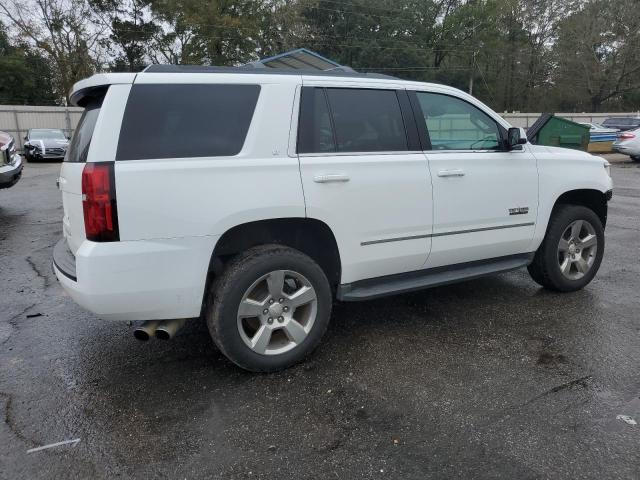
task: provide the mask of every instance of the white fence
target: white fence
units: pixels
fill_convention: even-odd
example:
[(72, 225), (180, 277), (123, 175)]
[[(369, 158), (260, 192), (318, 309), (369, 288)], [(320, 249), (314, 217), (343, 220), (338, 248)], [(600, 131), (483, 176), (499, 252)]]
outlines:
[(61, 129), (70, 136), (73, 134), (82, 113), (83, 109), (78, 107), (22, 106), (12, 106), (0, 105), (0, 130), (11, 134), (16, 140), (16, 144), (21, 150), (23, 145), (23, 139), (29, 129), (34, 128), (54, 128)]
[[(61, 129), (70, 136), (73, 134), (82, 113), (82, 108), (74, 107), (17, 106), (0, 106), (0, 131), (8, 132), (16, 139), (18, 148), (22, 149), (24, 136), (30, 128), (56, 128)], [(579, 122), (591, 122), (600, 123), (609, 117), (616, 116), (629, 117), (640, 116), (638, 113), (558, 113), (555, 115)], [(506, 112), (501, 114), (512, 126), (529, 128), (542, 113), (510, 113)]]
[[(610, 117), (640, 117), (640, 112), (634, 112), (632, 113), (555, 113), (556, 116), (561, 117), (580, 123), (601, 123), (606, 119)], [(499, 114), (504, 118), (513, 126), (527, 128), (531, 126), (539, 118), (542, 113), (510, 113), (507, 112)]]

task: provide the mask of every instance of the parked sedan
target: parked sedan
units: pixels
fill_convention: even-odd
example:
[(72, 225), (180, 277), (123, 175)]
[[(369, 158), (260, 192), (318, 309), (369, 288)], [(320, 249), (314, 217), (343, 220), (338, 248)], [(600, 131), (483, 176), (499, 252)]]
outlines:
[(15, 146), (15, 142), (12, 136), (4, 132), (0, 132), (0, 189), (9, 188), (17, 183), (21, 176), (23, 165), (21, 157), (16, 153)]
[(611, 128), (623, 131), (635, 129), (640, 127), (640, 117), (610, 117), (605, 120), (601, 125), (606, 128)]
[(630, 156), (633, 161), (640, 162), (640, 128), (634, 130), (622, 132), (618, 134), (617, 138), (612, 147), (614, 151)]
[(62, 160), (66, 153), (69, 142), (69, 140), (62, 130), (58, 129), (30, 129), (24, 139), (25, 140), (24, 147), (25, 157), (28, 161), (51, 160)]

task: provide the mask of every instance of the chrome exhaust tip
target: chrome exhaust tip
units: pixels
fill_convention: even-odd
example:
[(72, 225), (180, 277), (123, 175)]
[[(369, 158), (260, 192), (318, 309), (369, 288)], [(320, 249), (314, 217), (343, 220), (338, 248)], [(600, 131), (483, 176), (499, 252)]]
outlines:
[(164, 340), (168, 340), (172, 339), (175, 335), (183, 326), (185, 322), (185, 319), (173, 319), (169, 320), (161, 321), (157, 328), (155, 330), (155, 335), (157, 339)]
[(136, 339), (140, 341), (148, 341), (155, 333), (158, 327), (160, 322), (155, 320), (150, 321), (146, 321), (141, 324), (135, 328), (133, 334)]

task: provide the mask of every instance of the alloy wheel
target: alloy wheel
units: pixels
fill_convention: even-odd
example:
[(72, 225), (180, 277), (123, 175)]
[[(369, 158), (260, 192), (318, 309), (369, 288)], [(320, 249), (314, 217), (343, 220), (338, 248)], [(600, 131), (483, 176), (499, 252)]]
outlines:
[(309, 280), (300, 273), (288, 270), (278, 270), (267, 273), (254, 282), (247, 290), (243, 296), (238, 309), (237, 318), (237, 327), (243, 341), (254, 352), (264, 355), (275, 355), (287, 352), (304, 342), (312, 328), (317, 314), (318, 299), (315, 291)]
[(576, 220), (570, 224), (564, 231), (560, 239), (558, 246), (558, 262), (560, 270), (563, 276), (571, 280), (578, 280), (588, 273), (592, 266), (595, 260), (598, 247), (598, 242), (595, 228), (587, 220)]

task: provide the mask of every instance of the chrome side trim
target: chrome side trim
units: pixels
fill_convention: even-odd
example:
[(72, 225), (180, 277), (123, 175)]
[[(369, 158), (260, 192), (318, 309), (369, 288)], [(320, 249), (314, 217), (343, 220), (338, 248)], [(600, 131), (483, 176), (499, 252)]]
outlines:
[(376, 244), (393, 242), (411, 240), (425, 238), (429, 238), (433, 236), (430, 234), (425, 234), (423, 235), (419, 235), (393, 238), (376, 240), (361, 242), (361, 246), (371, 245)]
[(514, 228), (529, 226), (533, 226), (535, 222), (525, 222), (527, 223), (512, 224), (497, 226), (463, 230), (430, 234), (419, 235), (384, 239), (361, 242), (361, 246), (364, 246), (376, 244), (393, 242), (411, 240), (425, 238), (430, 238), (453, 235), (495, 230), (501, 229)]

